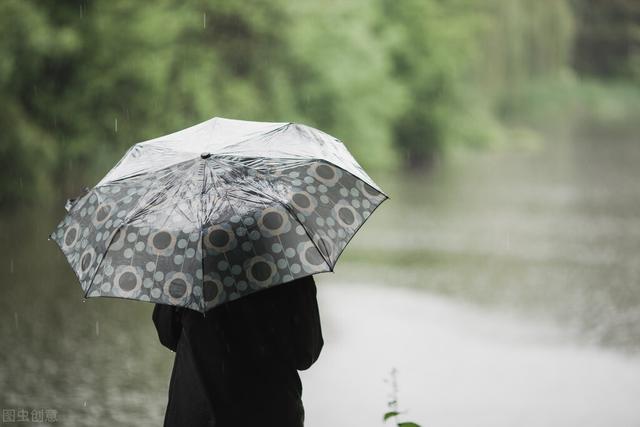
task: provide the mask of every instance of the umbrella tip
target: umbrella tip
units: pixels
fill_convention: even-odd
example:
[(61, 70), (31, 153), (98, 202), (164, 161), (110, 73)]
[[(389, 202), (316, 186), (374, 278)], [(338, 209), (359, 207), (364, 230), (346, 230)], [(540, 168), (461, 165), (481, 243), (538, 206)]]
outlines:
[(207, 152), (205, 152), (201, 154), (201, 158), (203, 159), (207, 159), (207, 158), (211, 157), (211, 153)]

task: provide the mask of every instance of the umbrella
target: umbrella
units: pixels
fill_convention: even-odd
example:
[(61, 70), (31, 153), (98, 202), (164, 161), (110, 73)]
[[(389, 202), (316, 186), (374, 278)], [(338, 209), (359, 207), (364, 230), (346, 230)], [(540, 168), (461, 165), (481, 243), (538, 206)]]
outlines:
[(353, 158), (341, 141), (314, 128), (300, 124), (241, 121), (217, 117), (181, 131), (133, 145), (97, 185), (66, 204), (67, 214), (49, 237), (57, 243), (79, 280), (85, 297), (117, 297), (184, 307), (203, 312), (227, 301), (304, 276), (333, 270), (340, 254), (364, 222), (387, 197)]

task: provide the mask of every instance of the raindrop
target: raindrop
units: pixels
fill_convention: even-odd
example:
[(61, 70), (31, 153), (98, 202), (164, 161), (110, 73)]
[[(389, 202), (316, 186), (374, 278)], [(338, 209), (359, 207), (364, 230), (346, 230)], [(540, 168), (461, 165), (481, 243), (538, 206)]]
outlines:
[(100, 333), (99, 326), (99, 321), (96, 321), (96, 336), (99, 336), (99, 331)]
[(207, 12), (203, 13), (203, 29), (206, 28), (206, 13)]
[(84, 402), (83, 406), (86, 407), (87, 405), (87, 401), (84, 401)]
[(84, 304), (86, 302), (86, 298), (83, 298), (82, 301)]
[(19, 325), (18, 320), (18, 313), (16, 312), (14, 312), (14, 316), (16, 329), (17, 330)]
[(13, 274), (14, 270), (14, 261), (12, 257), (10, 260), (10, 273)]
[(114, 123), (115, 132), (117, 133), (118, 131), (118, 120), (116, 117)]

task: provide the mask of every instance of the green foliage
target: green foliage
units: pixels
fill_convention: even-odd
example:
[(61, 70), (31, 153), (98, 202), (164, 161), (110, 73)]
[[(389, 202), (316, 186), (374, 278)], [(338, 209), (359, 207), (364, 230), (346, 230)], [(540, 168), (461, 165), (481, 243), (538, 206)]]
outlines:
[(607, 1), (593, 0), (572, 0), (577, 19), (580, 24), (577, 32), (573, 60), (575, 67), (581, 74), (602, 77), (625, 77), (633, 79), (640, 79), (640, 3), (636, 0), (611, 0)]
[[(0, 26), (0, 104), (0, 127), (2, 131), (0, 150), (0, 194), (6, 199), (15, 199), (25, 192), (33, 192), (46, 177), (57, 153), (53, 146), (55, 137), (49, 132), (44, 130), (47, 117), (42, 117), (41, 93), (34, 77), (43, 74), (43, 70), (53, 66), (52, 57), (56, 56), (63, 57), (71, 54), (77, 47), (78, 41), (73, 32), (55, 27), (48, 20), (44, 11), (38, 10), (31, 5), (18, 1), (0, 3), (0, 18), (3, 22)], [(41, 168), (32, 168), (33, 161), (42, 164)], [(31, 172), (22, 174), (23, 170)]]
[(23, 197), (39, 197), (38, 189), (52, 189), (47, 180), (76, 189), (79, 175), (84, 180), (95, 180), (133, 143), (179, 129), (217, 115), (251, 120), (298, 121), (317, 126), (342, 138), (366, 166), (393, 165), (391, 124), (397, 114), (401, 89), (388, 75), (389, 61), (373, 28), (375, 14), (364, 1), (328, 4), (282, 2), (214, 2), (161, 0), (150, 4), (123, 1), (82, 3), (49, 3), (32, 0), (8, 0), (0, 5), (0, 93), (3, 99), (0, 116), (4, 131), (0, 139), (2, 158), (0, 204), (6, 205)]
[(402, 413), (399, 409), (398, 398), (397, 370), (394, 367), (390, 372), (389, 379), (384, 382), (388, 382), (391, 388), (391, 392), (389, 396), (391, 400), (388, 403), (389, 411), (383, 415), (383, 421), (387, 421), (393, 419), (397, 427), (421, 427), (420, 425), (413, 422), (403, 421), (399, 421), (398, 418)]
[(383, 417), (383, 420), (386, 421), (390, 418), (393, 417), (395, 417), (399, 415), (399, 412), (395, 411), (390, 411), (386, 413), (385, 413)]
[(403, 101), (402, 85), (390, 77), (391, 61), (384, 45), (384, 37), (377, 29), (379, 13), (367, 0), (344, 1), (332, 0), (323, 2), (309, 2), (293, 3), (289, 11), (295, 18), (289, 31), (290, 51), (294, 65), (291, 92), (296, 101), (291, 114), (337, 136), (344, 141), (353, 153), (364, 165), (376, 167), (394, 166), (391, 128)]
[(561, 78), (547, 79), (534, 82), (518, 91), (513, 93), (512, 100), (511, 121), (534, 129), (556, 129), (570, 127), (580, 127), (587, 131), (598, 129), (608, 132), (609, 136), (616, 134), (624, 134), (631, 135), (637, 133), (637, 124), (640, 120), (640, 86), (627, 81), (613, 81), (606, 83), (591, 79), (581, 79), (571, 75), (567, 75)]
[(445, 140), (445, 133), (448, 119), (452, 118), (452, 96), (455, 83), (457, 79), (456, 66), (459, 62), (459, 50), (450, 50), (456, 46), (455, 39), (447, 29), (461, 25), (454, 20), (459, 17), (439, 2), (432, 1), (412, 0), (403, 1), (382, 0), (382, 10), (383, 28), (388, 34), (388, 49), (394, 65), (394, 75), (405, 87), (408, 100), (393, 126), (394, 138), (409, 166), (417, 168), (433, 162), (432, 156), (439, 151)]
[(0, 3), (0, 160), (0, 205), (41, 198), (49, 190), (60, 188), (68, 194), (96, 181), (133, 143), (174, 131), (215, 116), (255, 120), (304, 122), (341, 138), (365, 168), (428, 167), (448, 147), (461, 144), (482, 146), (504, 138), (504, 124), (520, 108), (524, 90), (539, 80), (565, 74), (570, 60), (574, 22), (568, 0), (490, 0), (482, 3), (471, 0), (406, 0), (248, 1), (160, 0), (146, 4), (122, 0), (83, 2), (46, 2), (39, 0), (5, 0)]

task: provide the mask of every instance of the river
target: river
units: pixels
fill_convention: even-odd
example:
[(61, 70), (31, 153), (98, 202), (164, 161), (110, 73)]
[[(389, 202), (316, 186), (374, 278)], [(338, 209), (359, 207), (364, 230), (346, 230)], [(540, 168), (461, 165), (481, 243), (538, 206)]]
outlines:
[[(406, 418), (428, 426), (640, 426), (640, 258), (640, 145), (633, 138), (566, 140), (560, 138), (538, 146), (460, 154), (429, 175), (372, 174), (392, 198), (380, 207), (346, 250), (334, 272), (319, 276), (319, 295), (326, 345), (316, 365), (302, 374), (308, 426), (381, 426), (391, 386), (383, 381), (393, 367), (398, 369), (399, 404)], [(1, 222), (0, 405), (3, 409), (54, 409), (60, 426), (111, 425), (161, 425), (173, 355), (159, 346), (151, 321), (152, 305), (111, 299), (90, 299), (83, 303), (80, 287), (54, 244), (45, 238), (63, 214), (61, 206), (35, 206), (4, 215)]]

